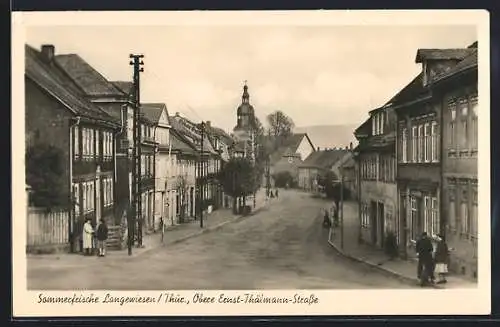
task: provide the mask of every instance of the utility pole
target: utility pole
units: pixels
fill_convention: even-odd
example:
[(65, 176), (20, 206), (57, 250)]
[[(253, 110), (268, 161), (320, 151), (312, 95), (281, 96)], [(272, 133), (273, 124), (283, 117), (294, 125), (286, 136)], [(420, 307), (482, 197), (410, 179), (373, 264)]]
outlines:
[(200, 152), (201, 164), (202, 170), (201, 168), (200, 183), (201, 195), (200, 200), (201, 198), (200, 223), (200, 228), (203, 228), (203, 212), (204, 192), (204, 179), (205, 171), (203, 155), (204, 143), (204, 135), (205, 131), (204, 130), (205, 128), (203, 120), (200, 125), (201, 131), (201, 147)]
[(141, 128), (140, 119), (141, 115), (140, 110), (140, 73), (145, 70), (140, 66), (144, 65), (142, 59), (145, 56), (141, 54), (130, 54), (129, 56), (131, 60), (129, 64), (133, 66), (134, 99), (133, 133), (133, 155), (132, 177), (134, 180), (132, 184), (133, 189), (132, 196), (132, 222), (128, 224), (128, 254), (132, 255), (132, 247), (134, 240), (136, 224), (138, 223), (137, 229), (137, 237), (138, 245), (142, 246), (142, 201), (140, 189), (141, 179)]
[(341, 248), (343, 251), (344, 247), (344, 193), (343, 195), (344, 191), (343, 192), (344, 186), (344, 178), (343, 169), (344, 168), (340, 167), (341, 178), (340, 185), (340, 224), (340, 228)]

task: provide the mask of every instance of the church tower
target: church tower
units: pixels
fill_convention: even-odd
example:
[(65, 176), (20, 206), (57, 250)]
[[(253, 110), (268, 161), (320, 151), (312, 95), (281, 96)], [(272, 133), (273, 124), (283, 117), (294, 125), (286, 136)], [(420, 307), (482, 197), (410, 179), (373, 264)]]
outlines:
[(254, 157), (255, 139), (254, 141), (255, 133), (255, 112), (253, 107), (250, 103), (250, 96), (248, 90), (247, 81), (245, 80), (243, 88), (242, 101), (237, 110), (237, 123), (233, 130), (234, 134), (238, 141), (240, 143), (244, 146), (245, 150), (245, 156), (255, 159)]

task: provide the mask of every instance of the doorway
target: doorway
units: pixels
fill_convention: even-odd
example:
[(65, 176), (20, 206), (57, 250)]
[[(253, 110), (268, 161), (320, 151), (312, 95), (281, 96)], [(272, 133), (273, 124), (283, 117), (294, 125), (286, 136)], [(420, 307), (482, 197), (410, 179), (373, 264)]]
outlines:
[(379, 245), (382, 246), (385, 238), (385, 214), (384, 205), (382, 202), (378, 202), (377, 215), (377, 228), (379, 232), (378, 234), (380, 235), (379, 240)]
[(377, 243), (377, 202), (373, 201), (371, 201), (370, 206), (370, 216), (371, 236), (372, 244), (376, 245)]

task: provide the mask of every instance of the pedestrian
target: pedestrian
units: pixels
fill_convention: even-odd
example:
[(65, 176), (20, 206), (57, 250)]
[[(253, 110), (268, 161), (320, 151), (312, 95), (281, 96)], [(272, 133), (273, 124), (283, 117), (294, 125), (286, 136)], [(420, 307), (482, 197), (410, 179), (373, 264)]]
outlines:
[(99, 224), (97, 228), (96, 237), (97, 235), (98, 251), (98, 256), (102, 257), (105, 256), (106, 252), (106, 243), (108, 236), (108, 228), (104, 220), (105, 219), (101, 219)]
[(432, 282), (434, 278), (433, 268), (433, 256), (432, 258), (433, 250), (433, 245), (426, 232), (423, 232), (420, 239), (416, 242), (416, 250), (418, 255), (418, 259), (417, 276), (420, 281), (422, 287), (429, 283), (429, 278)]
[(92, 245), (93, 241), (93, 236), (94, 230), (91, 224), (91, 219), (87, 219), (83, 227), (83, 231), (82, 234), (84, 255), (88, 256), (92, 254), (92, 249), (93, 249)]
[(437, 243), (434, 255), (435, 268), (434, 269), (435, 274), (437, 274), (439, 278), (437, 282), (438, 284), (447, 283), (446, 276), (448, 272), (448, 266), (449, 250), (447, 245), (442, 236), (443, 235), (437, 234)]
[(329, 214), (328, 209), (325, 209), (324, 212), (323, 226), (326, 227), (330, 227), (331, 225), (330, 217)]
[(278, 189), (276, 189), (275, 192), (276, 198), (280, 197), (279, 196)]

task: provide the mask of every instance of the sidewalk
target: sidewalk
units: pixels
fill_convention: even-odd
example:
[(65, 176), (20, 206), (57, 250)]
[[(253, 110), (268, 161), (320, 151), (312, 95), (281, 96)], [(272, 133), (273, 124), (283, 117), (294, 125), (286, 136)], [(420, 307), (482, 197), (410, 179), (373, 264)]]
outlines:
[[(203, 228), (200, 227), (200, 221), (196, 220), (169, 227), (165, 232), (163, 242), (161, 240), (161, 232), (146, 234), (143, 237), (143, 248), (132, 247), (132, 257), (139, 256), (162, 247), (178, 243), (203, 234), (209, 232), (217, 230), (227, 224), (235, 222), (245, 218), (251, 217), (267, 207), (270, 203), (266, 203), (264, 192), (260, 191), (256, 197), (256, 207), (253, 209), (253, 199), (246, 202), (252, 207), (252, 212), (247, 216), (233, 214), (232, 209), (221, 208), (209, 214), (204, 214), (203, 219)], [(80, 255), (67, 253), (57, 254), (27, 254), (28, 259), (46, 259), (51, 258), (59, 260), (60, 258), (65, 257), (80, 259)], [(117, 251), (108, 251), (106, 256), (115, 258), (122, 257), (129, 257), (127, 248)]]
[[(365, 264), (390, 276), (412, 285), (418, 285), (418, 281), (416, 277), (417, 263), (415, 259), (403, 260), (398, 258), (390, 260), (386, 254), (380, 249), (375, 248), (368, 244), (358, 244), (359, 227), (358, 208), (357, 202), (347, 201), (344, 204), (344, 227), (343, 248), (341, 247), (340, 228), (336, 228), (332, 233), (328, 242), (338, 253), (354, 261)], [(435, 288), (476, 288), (478, 284), (455, 275), (448, 275), (448, 283), (443, 286), (439, 286), (435, 285)]]

